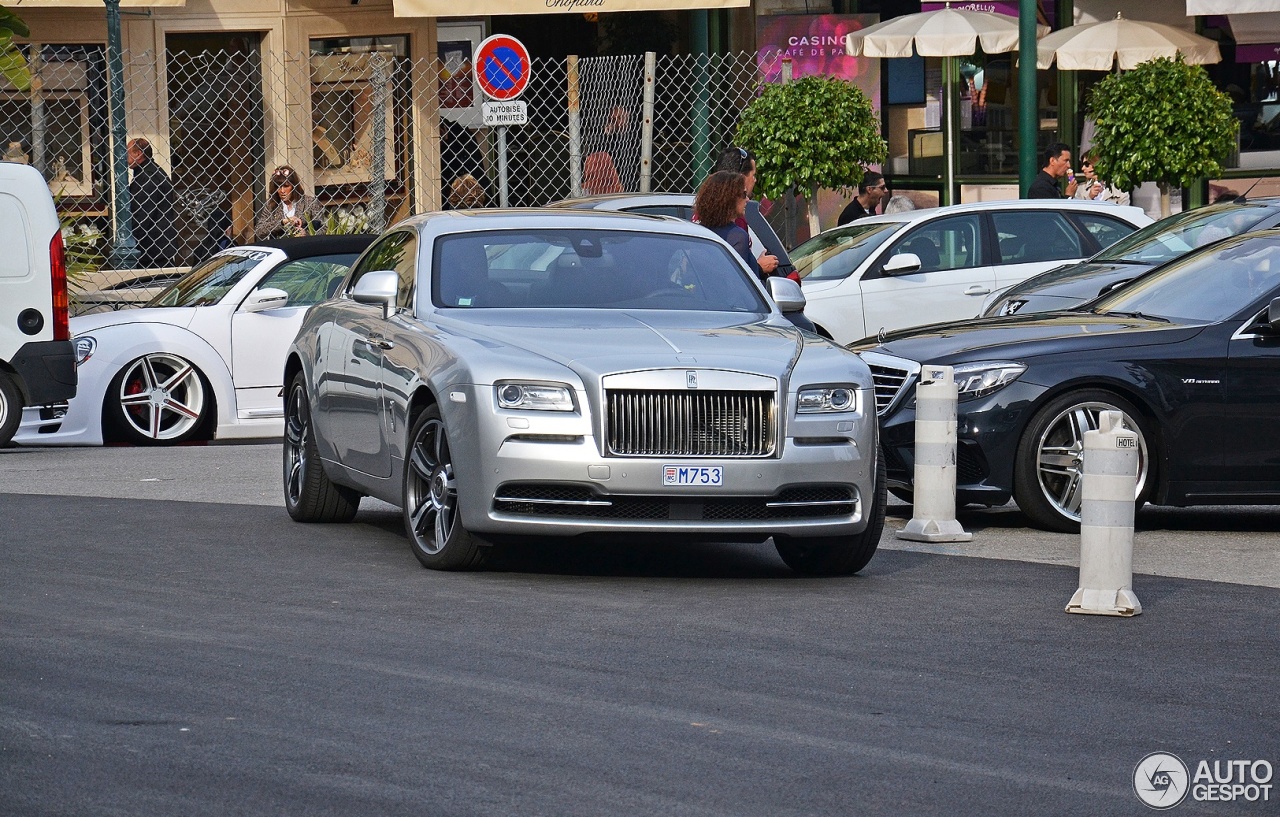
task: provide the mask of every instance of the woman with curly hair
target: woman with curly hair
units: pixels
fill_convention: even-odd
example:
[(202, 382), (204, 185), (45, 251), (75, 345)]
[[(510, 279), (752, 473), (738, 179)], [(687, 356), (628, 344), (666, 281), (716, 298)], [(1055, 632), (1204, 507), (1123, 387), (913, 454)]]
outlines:
[(744, 217), (748, 198), (745, 175), (730, 171), (718, 171), (707, 178), (697, 192), (694, 205), (697, 221), (721, 237), (735, 249), (758, 278), (761, 274), (758, 264), (750, 249), (750, 239), (748, 233), (736, 223), (737, 219)]
[(255, 236), (258, 241), (278, 238), (297, 237), (324, 232), (325, 210), (316, 198), (306, 195), (296, 171), (288, 165), (282, 165), (272, 172), (270, 179), (267, 206), (255, 223)]

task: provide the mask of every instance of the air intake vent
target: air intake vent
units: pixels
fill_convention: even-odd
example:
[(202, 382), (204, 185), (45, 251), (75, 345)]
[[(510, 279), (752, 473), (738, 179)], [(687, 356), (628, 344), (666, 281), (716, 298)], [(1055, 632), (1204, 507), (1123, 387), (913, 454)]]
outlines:
[(883, 415), (894, 402), (910, 380), (911, 374), (909, 370), (872, 363), (869, 367), (873, 377), (876, 408), (878, 415)]

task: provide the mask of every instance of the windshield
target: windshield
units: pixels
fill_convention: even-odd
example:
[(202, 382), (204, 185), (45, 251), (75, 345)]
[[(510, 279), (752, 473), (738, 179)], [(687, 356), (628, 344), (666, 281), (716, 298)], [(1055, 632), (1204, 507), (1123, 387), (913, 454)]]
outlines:
[(1092, 261), (1141, 263), (1153, 266), (1173, 259), (1197, 247), (1247, 231), (1274, 212), (1272, 208), (1255, 205), (1242, 205), (1231, 203), (1183, 212), (1149, 225), (1128, 236), (1095, 256)]
[(146, 306), (153, 307), (183, 307), (206, 306), (218, 303), (246, 274), (260, 263), (269, 254), (261, 251), (231, 250), (213, 257), (196, 268), (154, 297)]
[(1091, 303), (1087, 309), (1094, 314), (1113, 313), (1134, 313), (1184, 323), (1214, 323), (1229, 318), (1275, 290), (1280, 284), (1280, 235), (1260, 235), (1239, 237), (1178, 260), (1134, 281), (1126, 287)]
[(707, 234), (708, 238), (666, 234), (612, 230), (548, 229), (457, 234), (437, 238), (433, 253), (433, 301), (438, 307), (651, 309), (768, 312), (770, 307), (735, 253)]
[(906, 222), (888, 222), (866, 223), (855, 222), (846, 226), (825, 231), (803, 243), (791, 253), (793, 263), (801, 278), (809, 281), (839, 279), (847, 278), (865, 261), (867, 257), (904, 226)]

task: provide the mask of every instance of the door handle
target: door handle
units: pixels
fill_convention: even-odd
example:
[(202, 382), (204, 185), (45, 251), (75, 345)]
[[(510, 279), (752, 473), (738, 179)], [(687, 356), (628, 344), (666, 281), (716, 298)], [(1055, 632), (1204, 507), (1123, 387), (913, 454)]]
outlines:
[(990, 294), (991, 290), (985, 286), (979, 285), (972, 285), (965, 290), (964, 294), (973, 296)]
[(366, 343), (372, 347), (384, 350), (388, 350), (394, 348), (394, 343), (388, 340), (380, 334), (373, 334), (366, 338)]

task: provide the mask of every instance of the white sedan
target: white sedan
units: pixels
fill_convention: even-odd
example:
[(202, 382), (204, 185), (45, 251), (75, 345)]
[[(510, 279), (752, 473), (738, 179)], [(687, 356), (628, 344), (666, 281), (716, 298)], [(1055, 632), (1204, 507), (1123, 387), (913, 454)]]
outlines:
[(316, 236), (232, 248), (220, 252), (160, 293), (144, 307), (71, 318), (70, 328), (76, 344), (79, 383), (76, 396), (65, 406), (26, 409), (15, 442), (29, 445), (95, 445), (109, 442), (160, 445), (210, 439), (278, 437), (283, 433), (283, 366), (286, 352), (310, 306), (330, 297), (373, 236)]
[(976, 318), (988, 295), (1053, 267), (1085, 258), (1153, 221), (1139, 208), (1083, 201), (1038, 199), (973, 203), (868, 217), (820, 233), (790, 252), (807, 300), (805, 313), (823, 335), (846, 344), (877, 333), (930, 323)]

